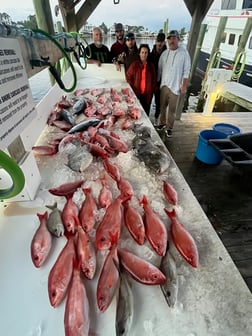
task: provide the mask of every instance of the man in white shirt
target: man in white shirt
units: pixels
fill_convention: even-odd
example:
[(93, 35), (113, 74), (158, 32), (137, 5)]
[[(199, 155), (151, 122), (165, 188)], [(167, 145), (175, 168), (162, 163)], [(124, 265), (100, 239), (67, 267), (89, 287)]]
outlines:
[[(160, 82), (160, 125), (156, 127), (159, 130), (165, 129), (165, 132), (168, 137), (172, 137), (172, 130), (174, 125), (176, 113), (176, 108), (179, 95), (186, 93), (191, 64), (190, 56), (187, 50), (183, 47), (179, 45), (179, 33), (175, 30), (171, 30), (167, 36), (168, 48), (161, 54), (158, 65), (158, 82)], [(167, 115), (167, 108), (169, 105), (168, 116)]]

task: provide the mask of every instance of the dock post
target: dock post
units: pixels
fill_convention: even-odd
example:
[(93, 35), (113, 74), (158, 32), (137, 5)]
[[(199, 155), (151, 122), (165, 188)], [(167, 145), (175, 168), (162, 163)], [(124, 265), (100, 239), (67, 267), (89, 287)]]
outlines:
[(219, 49), (220, 44), (223, 37), (224, 30), (226, 26), (227, 20), (228, 19), (227, 16), (223, 16), (225, 17), (221, 17), (219, 23), (217, 30), (216, 35), (212, 49), (210, 57), (207, 68), (205, 73), (205, 77), (202, 82), (202, 85), (200, 95), (199, 93), (198, 107), (203, 105), (205, 89), (205, 83), (206, 83), (209, 70), (213, 67), (214, 57), (214, 56)]

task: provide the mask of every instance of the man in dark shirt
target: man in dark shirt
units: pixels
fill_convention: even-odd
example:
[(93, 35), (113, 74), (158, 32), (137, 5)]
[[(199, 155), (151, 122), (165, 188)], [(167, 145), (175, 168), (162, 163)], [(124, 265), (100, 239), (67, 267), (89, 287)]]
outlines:
[(117, 56), (122, 53), (125, 52), (126, 52), (127, 49), (124, 38), (124, 29), (122, 24), (120, 23), (116, 23), (115, 26), (115, 30), (116, 42), (113, 44), (112, 44), (110, 52), (112, 61), (115, 62), (117, 61)]
[(111, 63), (111, 59), (110, 54), (108, 47), (103, 44), (103, 39), (102, 32), (100, 28), (97, 27), (93, 29), (93, 40), (94, 42), (90, 44), (86, 47), (87, 61), (88, 64), (96, 64), (101, 67), (101, 63)]
[[(165, 42), (165, 34), (161, 32), (161, 33), (158, 34), (156, 40), (152, 50), (150, 54), (150, 61), (154, 63), (156, 71), (157, 74), (158, 70), (158, 65), (159, 59), (163, 51), (167, 49)], [(154, 93), (155, 99), (155, 113), (154, 118), (155, 116), (154, 125), (156, 126), (158, 125), (158, 121), (160, 113), (160, 89), (158, 84)]]

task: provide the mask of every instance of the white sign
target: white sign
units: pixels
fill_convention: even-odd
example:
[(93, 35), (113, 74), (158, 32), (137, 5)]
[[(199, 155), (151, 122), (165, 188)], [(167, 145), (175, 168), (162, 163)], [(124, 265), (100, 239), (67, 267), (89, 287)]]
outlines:
[(0, 149), (5, 149), (26, 127), (36, 115), (35, 106), (29, 84), (21, 52), (20, 46), (17, 40), (15, 39), (0, 38)]

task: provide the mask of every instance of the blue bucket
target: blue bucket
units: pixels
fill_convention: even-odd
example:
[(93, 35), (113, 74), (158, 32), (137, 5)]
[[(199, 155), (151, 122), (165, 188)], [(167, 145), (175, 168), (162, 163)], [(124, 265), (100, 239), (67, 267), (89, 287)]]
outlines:
[(211, 164), (214, 165), (220, 164), (223, 159), (222, 155), (213, 147), (209, 144), (208, 140), (213, 139), (222, 139), (227, 138), (227, 134), (224, 133), (219, 131), (211, 130), (204, 130), (199, 133), (199, 135), (198, 144), (196, 154), (196, 158), (201, 161), (207, 164)]
[(225, 133), (227, 136), (241, 133), (240, 129), (238, 127), (231, 124), (223, 123), (217, 123), (212, 126), (213, 130)]

